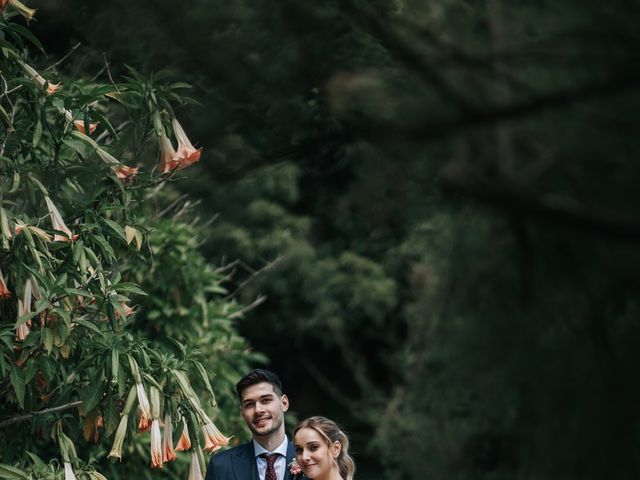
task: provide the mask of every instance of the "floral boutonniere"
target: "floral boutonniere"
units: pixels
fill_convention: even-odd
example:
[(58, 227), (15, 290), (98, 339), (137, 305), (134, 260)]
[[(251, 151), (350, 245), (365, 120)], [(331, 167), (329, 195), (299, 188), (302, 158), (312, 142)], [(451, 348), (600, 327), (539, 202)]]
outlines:
[(290, 468), (289, 471), (293, 478), (294, 479), (295, 479), (302, 473), (302, 469), (301, 468), (297, 462), (298, 461), (294, 458), (290, 464), (289, 465)]

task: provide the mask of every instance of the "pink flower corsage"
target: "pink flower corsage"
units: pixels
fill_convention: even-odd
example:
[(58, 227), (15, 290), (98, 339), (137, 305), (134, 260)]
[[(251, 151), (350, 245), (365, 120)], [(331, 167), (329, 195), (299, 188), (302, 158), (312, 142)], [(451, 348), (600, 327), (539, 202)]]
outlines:
[(302, 470), (298, 463), (296, 459), (292, 459), (294, 460), (289, 464), (290, 470), (289, 470), (291, 474), (294, 478), (302, 473)]

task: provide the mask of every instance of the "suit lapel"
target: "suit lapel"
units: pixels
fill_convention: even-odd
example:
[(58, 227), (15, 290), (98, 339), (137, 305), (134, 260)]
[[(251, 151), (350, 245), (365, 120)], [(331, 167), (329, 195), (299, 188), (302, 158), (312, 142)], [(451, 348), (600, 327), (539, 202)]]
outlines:
[(290, 440), (287, 445), (286, 463), (286, 467), (284, 476), (284, 480), (291, 480), (292, 477), (290, 473), (290, 466), (289, 466), (293, 460), (295, 456), (295, 450), (292, 442)]
[(237, 449), (232, 459), (234, 476), (236, 480), (259, 480), (258, 475), (257, 466), (255, 460), (254, 451), (252, 442), (250, 442)]

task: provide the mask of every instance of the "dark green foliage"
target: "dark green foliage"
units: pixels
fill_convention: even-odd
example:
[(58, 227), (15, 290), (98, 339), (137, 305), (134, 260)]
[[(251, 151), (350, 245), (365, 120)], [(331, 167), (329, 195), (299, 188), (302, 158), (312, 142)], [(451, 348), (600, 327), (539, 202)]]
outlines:
[(335, 416), (352, 434), (361, 478), (389, 478), (469, 479), (638, 478), (638, 459), (638, 283), (640, 222), (638, 188), (638, 3), (630, 1), (507, 2), (502, 0), (264, 2), (188, 3), (157, 0), (90, 5), (73, 1), (86, 21), (71, 28), (87, 45), (81, 60), (70, 58), (68, 67), (98, 72), (103, 49), (112, 59), (154, 69), (163, 66), (188, 77), (202, 106), (189, 108), (192, 130), (205, 148), (197, 177), (182, 187), (202, 198), (202, 215), (215, 218), (202, 247), (215, 264), (237, 260), (238, 296), (248, 303), (266, 294), (266, 302), (246, 316), (242, 330), (258, 350), (266, 353), (283, 377), (297, 413)]

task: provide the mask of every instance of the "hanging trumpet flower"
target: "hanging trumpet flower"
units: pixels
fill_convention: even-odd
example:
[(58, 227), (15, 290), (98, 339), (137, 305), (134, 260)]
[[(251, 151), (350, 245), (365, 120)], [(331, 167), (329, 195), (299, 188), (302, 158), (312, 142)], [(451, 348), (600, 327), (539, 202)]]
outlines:
[[(70, 110), (65, 109), (65, 116), (68, 122), (73, 124), (76, 129), (80, 132), (86, 135), (86, 130), (85, 121), (75, 118)], [(89, 123), (89, 133), (92, 134), (97, 127), (98, 123)]]
[(62, 232), (66, 234), (65, 236), (55, 233), (53, 239), (55, 241), (74, 242), (79, 236), (78, 234), (72, 234), (71, 230), (67, 226), (63, 220), (58, 210), (48, 196), (45, 196), (45, 201), (47, 205), (51, 219), (54, 230)]
[(144, 432), (149, 431), (151, 427), (151, 414), (150, 409), (149, 400), (142, 384), (143, 383), (137, 383), (136, 386), (138, 398), (140, 415), (138, 426), (138, 432)]
[[(31, 311), (32, 299), (32, 286), (29, 279), (25, 283), (23, 299), (18, 301), (18, 317), (17, 321), (20, 321), (21, 316), (27, 315)], [(31, 321), (27, 320), (16, 327), (16, 339), (23, 342), (27, 337), (31, 330)]]
[(162, 440), (159, 423), (160, 403), (159, 393), (158, 389), (153, 386), (150, 387), (151, 409), (152, 413), (151, 436), (151, 468), (163, 468)]
[(38, 86), (43, 87), (47, 86), (47, 94), (51, 95), (57, 92), (61, 87), (61, 83), (54, 84), (49, 82), (45, 79), (32, 67), (26, 63), (20, 62), (20, 64), (24, 71), (26, 72), (30, 79), (34, 81)]
[(65, 480), (77, 480), (71, 465), (69, 462), (64, 462), (64, 466)]
[(167, 414), (166, 412), (164, 422), (164, 433), (162, 445), (162, 458), (163, 462), (169, 462), (174, 461), (177, 457), (173, 445), (173, 441), (172, 437), (173, 427), (171, 416), (168, 412)]
[(138, 408), (140, 415), (138, 426), (138, 432), (144, 432), (149, 431), (151, 427), (151, 407), (145, 390), (143, 385), (138, 366), (136, 362), (130, 354), (128, 356), (131, 372), (136, 384), (135, 385), (138, 401)]
[(132, 387), (129, 392), (115, 436), (113, 446), (107, 458), (121, 460), (122, 458), (122, 453), (123, 445), (126, 435), (129, 415), (137, 395), (136, 387)]
[(11, 5), (16, 11), (29, 21), (35, 16), (36, 9), (29, 8), (18, 0), (5, 0), (0, 3), (0, 11), (4, 10), (7, 5)]
[(181, 436), (175, 449), (177, 451), (185, 451), (191, 449), (191, 443), (190, 439), (187, 425), (186, 421), (183, 416), (182, 420), (183, 422), (183, 428)]
[(188, 480), (204, 480), (197, 453), (194, 448), (191, 455), (191, 460)]
[(179, 165), (177, 154), (171, 142), (164, 132), (164, 128), (159, 138), (160, 146), (160, 156), (158, 168), (162, 174), (166, 174), (178, 169)]
[(202, 148), (196, 149), (191, 143), (182, 127), (175, 117), (172, 120), (172, 124), (176, 138), (177, 138), (178, 142), (177, 154), (179, 165), (178, 169), (185, 168), (199, 161), (202, 152)]
[(203, 449), (205, 452), (210, 453), (224, 446), (228, 445), (230, 437), (225, 437), (210, 419), (206, 424), (202, 425), (202, 430), (205, 440), (205, 445)]

